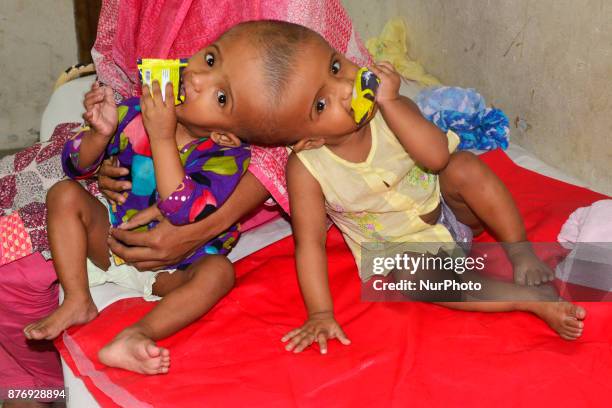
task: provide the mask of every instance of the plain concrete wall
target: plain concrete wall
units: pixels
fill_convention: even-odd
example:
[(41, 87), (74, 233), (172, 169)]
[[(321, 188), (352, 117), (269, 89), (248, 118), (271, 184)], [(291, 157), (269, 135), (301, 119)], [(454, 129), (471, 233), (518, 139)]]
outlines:
[[(376, 34), (382, 27), (380, 14), (386, 18), (397, 15), (403, 16), (407, 22), (412, 55), (445, 84), (476, 88), (492, 104), (506, 112), (512, 122), (511, 139), (545, 161), (584, 181), (594, 189), (612, 194), (612, 2), (607, 0), (428, 0), (343, 0), (365, 38)], [(366, 22), (369, 15), (375, 18)]]
[(72, 0), (0, 0), (0, 150), (27, 146), (37, 140), (41, 116), (51, 94), (55, 81), (62, 71), (77, 61), (77, 49)]

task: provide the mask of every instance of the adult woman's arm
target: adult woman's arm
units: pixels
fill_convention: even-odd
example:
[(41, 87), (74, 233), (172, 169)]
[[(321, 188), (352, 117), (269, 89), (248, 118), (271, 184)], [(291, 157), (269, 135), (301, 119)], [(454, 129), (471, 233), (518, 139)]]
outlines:
[[(140, 270), (154, 270), (178, 263), (199, 247), (225, 230), (262, 204), (269, 196), (268, 192), (252, 173), (247, 172), (240, 181), (235, 190), (225, 203), (216, 211), (199, 222), (182, 226), (174, 226), (164, 218), (154, 229), (144, 232), (132, 231), (120, 229), (113, 229), (109, 238), (110, 249), (117, 255)], [(149, 208), (146, 213), (152, 219), (159, 218), (159, 212)]]

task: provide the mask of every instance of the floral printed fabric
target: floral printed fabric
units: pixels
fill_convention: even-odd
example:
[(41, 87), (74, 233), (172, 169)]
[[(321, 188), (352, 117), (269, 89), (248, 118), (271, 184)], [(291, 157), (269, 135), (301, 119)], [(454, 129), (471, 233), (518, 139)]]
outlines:
[[(4, 259), (0, 264), (6, 263), (33, 252), (39, 252), (46, 258), (50, 257), (49, 247), (46, 230), (46, 208), (45, 204), (46, 192), (58, 181), (64, 177), (60, 160), (60, 154), (66, 141), (74, 135), (75, 130), (80, 128), (79, 123), (65, 123), (57, 126), (49, 141), (35, 144), (13, 155), (3, 157), (0, 161), (0, 218), (16, 213), (22, 221), (24, 230), (27, 234), (31, 245), (16, 254), (15, 259)], [(88, 181), (86, 185), (93, 194), (97, 193), (97, 183)], [(3, 222), (10, 221), (6, 218)]]
[[(104, 152), (94, 164), (84, 169), (78, 167), (79, 149), (84, 132), (80, 132), (67, 142), (62, 153), (62, 164), (67, 175), (74, 179), (89, 178), (94, 174), (101, 161), (106, 157), (116, 155), (121, 166), (130, 169), (130, 174), (124, 178), (132, 182), (132, 190), (127, 193), (126, 200), (123, 204), (114, 204), (110, 206), (110, 223), (115, 227), (128, 220), (139, 211), (156, 204), (165, 217), (171, 222), (178, 225), (199, 221), (217, 209), (231, 194), (248, 167), (250, 159), (250, 148), (244, 144), (235, 148), (224, 147), (216, 144), (208, 138), (195, 140), (182, 147), (179, 152), (186, 174), (182, 182), (170, 196), (161, 201), (157, 191), (151, 150), (140, 112), (139, 98), (130, 98), (117, 107), (119, 120), (118, 129)], [(184, 269), (204, 254), (227, 254), (238, 237), (238, 225), (234, 225), (227, 232), (207, 243), (182, 263), (170, 267), (170, 269)], [(156, 226), (156, 221), (143, 228), (150, 229)]]

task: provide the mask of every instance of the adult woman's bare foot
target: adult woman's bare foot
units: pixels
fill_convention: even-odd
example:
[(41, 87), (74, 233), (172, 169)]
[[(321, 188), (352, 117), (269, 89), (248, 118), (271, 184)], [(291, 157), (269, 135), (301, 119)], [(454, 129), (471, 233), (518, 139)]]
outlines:
[(164, 374), (168, 372), (170, 364), (170, 354), (168, 349), (157, 346), (154, 341), (136, 328), (127, 328), (116, 336), (114, 340), (101, 349), (98, 354), (100, 361), (107, 366), (121, 368), (138, 373), (151, 375), (158, 374)]
[(584, 326), (584, 320), (586, 316), (586, 312), (584, 308), (567, 302), (543, 302), (539, 303), (534, 303), (531, 311), (537, 315), (542, 319), (565, 340), (575, 340), (581, 336)]
[(48, 316), (27, 326), (23, 330), (26, 338), (32, 340), (51, 340), (57, 337), (66, 329), (72, 326), (80, 324), (84, 324), (92, 320), (98, 315), (98, 311), (92, 299), (91, 298), (84, 300), (75, 300), (65, 299), (63, 303), (52, 313)]

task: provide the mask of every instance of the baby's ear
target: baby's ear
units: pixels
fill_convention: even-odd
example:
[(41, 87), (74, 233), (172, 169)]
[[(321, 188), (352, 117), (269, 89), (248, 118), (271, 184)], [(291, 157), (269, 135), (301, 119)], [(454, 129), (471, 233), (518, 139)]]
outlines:
[(240, 147), (241, 143), (240, 139), (232, 133), (228, 132), (212, 132), (210, 138), (217, 144), (226, 147)]
[(294, 146), (293, 144), (292, 150), (297, 153), (303, 150), (315, 149), (319, 148), (325, 144), (325, 139), (320, 137), (308, 137), (298, 141)]

